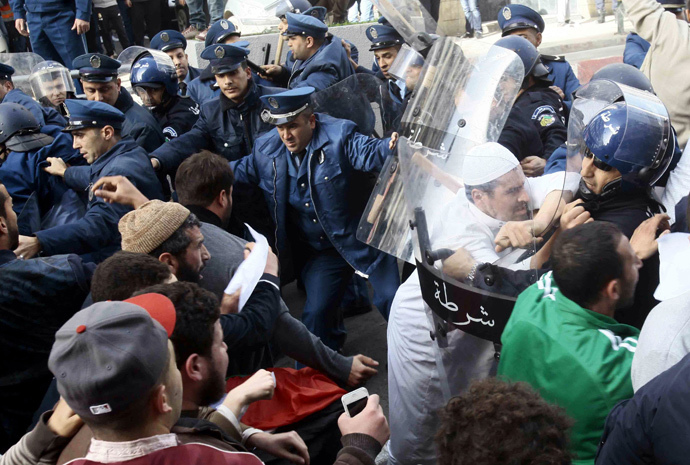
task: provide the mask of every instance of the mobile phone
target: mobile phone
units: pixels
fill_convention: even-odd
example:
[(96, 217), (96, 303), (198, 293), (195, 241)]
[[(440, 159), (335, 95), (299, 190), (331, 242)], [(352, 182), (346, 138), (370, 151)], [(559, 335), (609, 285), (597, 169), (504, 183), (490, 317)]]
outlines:
[(362, 387), (342, 396), (341, 399), (345, 410), (351, 418), (360, 413), (367, 405), (369, 394), (366, 388)]

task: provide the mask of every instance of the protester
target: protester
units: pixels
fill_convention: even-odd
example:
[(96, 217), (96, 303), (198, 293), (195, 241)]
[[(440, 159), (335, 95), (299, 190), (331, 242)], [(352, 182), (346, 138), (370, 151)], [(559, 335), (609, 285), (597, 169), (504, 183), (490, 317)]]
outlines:
[(508, 383), (492, 378), (472, 383), (467, 392), (451, 399), (441, 412), (441, 423), (435, 439), (439, 449), (439, 465), (491, 464), (495, 465), (548, 463), (555, 464), (571, 464), (571, 454), (569, 450), (569, 431), (573, 422), (566, 415), (563, 409), (545, 402), (537, 392), (524, 383)]
[(105, 50), (105, 54), (112, 58), (116, 58), (115, 51), (112, 39), (113, 30), (117, 35), (118, 40), (123, 50), (129, 47), (129, 41), (125, 29), (121, 14), (116, 0), (93, 0), (93, 6), (94, 12), (98, 19), (98, 28)]
[(633, 250), (627, 238), (613, 224), (595, 221), (564, 231), (556, 241), (551, 256), (553, 269), (519, 296), (501, 339), (502, 346), (498, 375), (512, 381), (525, 381), (540, 392), (545, 399), (564, 408), (574, 421), (571, 438), (575, 463), (593, 463), (605, 416), (616, 403), (632, 395), (630, 370), (639, 332), (636, 328), (618, 323), (613, 317), (616, 309), (628, 307), (632, 303), (642, 263)]
[(119, 251), (99, 264), (94, 273), (91, 282), (91, 293), (93, 303), (110, 300), (121, 301), (128, 299), (136, 292), (148, 287), (158, 284), (175, 282), (176, 278), (166, 264), (149, 255), (123, 251)]
[(0, 348), (3, 355), (0, 362), (0, 443), (0, 450), (2, 454), (24, 434), (52, 378), (47, 368), (47, 362), (55, 331), (79, 309), (88, 292), (90, 281), (95, 265), (86, 264), (75, 254), (29, 259), (16, 256), (14, 252), (19, 240), (17, 217), (13, 210), (12, 199), (4, 185), (0, 183), (0, 284)]

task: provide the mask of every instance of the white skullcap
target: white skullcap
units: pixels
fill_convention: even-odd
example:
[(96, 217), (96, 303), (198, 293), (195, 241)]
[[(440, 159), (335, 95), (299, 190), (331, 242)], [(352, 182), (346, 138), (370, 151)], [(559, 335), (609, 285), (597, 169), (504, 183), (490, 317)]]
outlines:
[(474, 147), (468, 152), (463, 161), (463, 181), (465, 185), (474, 186), (479, 186), (499, 178), (519, 166), (519, 163), (515, 156), (506, 148), (495, 142), (490, 142)]

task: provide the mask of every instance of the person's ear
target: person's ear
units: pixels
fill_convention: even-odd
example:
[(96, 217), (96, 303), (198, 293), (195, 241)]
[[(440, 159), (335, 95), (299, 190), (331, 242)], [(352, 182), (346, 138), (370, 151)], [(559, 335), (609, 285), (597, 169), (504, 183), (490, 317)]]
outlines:
[(205, 379), (204, 372), (205, 372), (204, 359), (197, 354), (191, 354), (187, 359), (183, 365), (182, 370), (182, 376), (193, 381), (197, 382), (201, 381)]
[(312, 113), (309, 118), (309, 124), (311, 129), (314, 130), (315, 128), (315, 123), (316, 119), (315, 118), (315, 114)]
[(229, 201), (228, 197), (228, 193), (229, 192), (224, 189), (220, 191), (220, 192), (214, 200), (214, 202), (218, 204), (221, 208), (225, 208), (227, 205)]
[(9, 233), (9, 229), (8, 224), (5, 217), (0, 216), (0, 235), (8, 235)]
[(620, 300), (621, 296), (621, 283), (619, 279), (614, 279), (609, 282), (604, 288), (604, 292), (605, 296), (608, 300), (616, 302)]
[(106, 125), (101, 130), (102, 137), (106, 140), (106, 141), (111, 140), (115, 133), (114, 129), (112, 126)]
[(306, 43), (307, 48), (311, 48), (314, 46), (315, 42), (313, 37), (309, 36), (307, 36), (305, 41)]
[(166, 414), (174, 410), (173, 408), (165, 385), (161, 384), (154, 388), (154, 392), (152, 394), (152, 403), (154, 408), (158, 414)]
[(543, 38), (542, 34), (541, 32), (537, 32), (536, 37), (536, 44), (537, 42), (536, 48), (538, 48), (542, 42)]
[(158, 258), (159, 261), (166, 264), (170, 269), (173, 274), (176, 275), (179, 267), (179, 260), (175, 256), (167, 252), (162, 254)]
[(252, 79), (252, 74), (251, 69), (248, 65), (245, 70), (247, 78), (248, 79)]
[(478, 189), (473, 189), (470, 194), (475, 205), (479, 202), (481, 202), (483, 198), (484, 192)]
[(121, 79), (119, 78), (118, 77), (116, 83), (117, 85), (117, 89), (119, 93), (121, 89)]

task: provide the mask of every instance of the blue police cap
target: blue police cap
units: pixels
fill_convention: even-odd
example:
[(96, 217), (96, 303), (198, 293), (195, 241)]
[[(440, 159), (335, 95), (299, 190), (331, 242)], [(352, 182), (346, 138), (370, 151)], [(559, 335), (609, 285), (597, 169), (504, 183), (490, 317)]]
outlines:
[(310, 98), (315, 90), (313, 87), (307, 86), (285, 91), (277, 94), (260, 96), (260, 99), (267, 108), (262, 113), (262, 118), (265, 122), (276, 125), (284, 124), (293, 121), (302, 112), (310, 106)]
[(524, 5), (516, 4), (512, 4), (506, 6), (499, 11), (498, 16), (498, 24), (502, 31), (502, 36), (505, 36), (514, 30), (530, 28), (537, 30), (539, 32), (543, 32), (545, 28), (545, 24), (541, 15), (536, 11)]
[(213, 74), (221, 74), (233, 71), (240, 67), (241, 64), (247, 60), (249, 50), (235, 44), (217, 44), (207, 46), (200, 55), (202, 59), (210, 60), (211, 70)]
[(372, 44), (369, 50), (371, 51), (386, 48), (392, 47), (396, 45), (400, 45), (404, 43), (404, 39), (402, 37), (392, 26), (380, 24), (382, 25), (373, 25), (367, 28), (366, 33), (367, 38), (372, 42)]
[(78, 69), (80, 74), (80, 78), (84, 81), (91, 82), (110, 82), (117, 78), (119, 69), (121, 65), (119, 61), (102, 54), (94, 53), (88, 53), (79, 56), (72, 61), (73, 68)]
[(121, 130), (126, 117), (121, 111), (110, 105), (102, 102), (85, 100), (67, 99), (65, 103), (68, 113), (68, 123), (63, 132), (69, 132), (80, 129), (93, 127), (100, 128), (108, 125), (117, 130)]
[(0, 79), (3, 80), (11, 80), (11, 76), (15, 73), (15, 69), (11, 66), (1, 63), (0, 64)]
[(163, 30), (157, 34), (151, 39), (150, 44), (151, 48), (166, 52), (167, 51), (179, 48), (186, 49), (187, 41), (183, 35), (179, 31), (173, 30)]
[(205, 42), (206, 48), (210, 45), (219, 43), (229, 37), (234, 35), (238, 36), (241, 35), (232, 22), (225, 19), (218, 20), (209, 29), (206, 35)]
[(286, 15), (288, 25), (287, 30), (282, 34), (288, 36), (310, 36), (316, 39), (321, 39), (325, 38), (328, 28), (323, 22), (312, 16), (308, 16), (300, 14), (288, 13)]
[(315, 6), (308, 9), (302, 13), (302, 14), (314, 17), (325, 23), (326, 18), (327, 10), (325, 7), (319, 6)]

